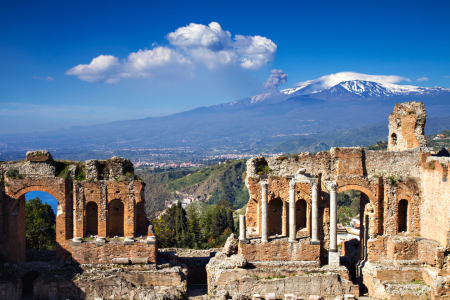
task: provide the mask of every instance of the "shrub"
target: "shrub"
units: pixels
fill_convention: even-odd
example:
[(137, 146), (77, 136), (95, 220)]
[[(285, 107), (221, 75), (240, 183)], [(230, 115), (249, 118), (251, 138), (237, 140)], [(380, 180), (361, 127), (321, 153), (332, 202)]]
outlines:
[(10, 168), (7, 172), (7, 174), (6, 174), (8, 178), (16, 178), (20, 179), (24, 177), (20, 174), (18, 169), (14, 168)]

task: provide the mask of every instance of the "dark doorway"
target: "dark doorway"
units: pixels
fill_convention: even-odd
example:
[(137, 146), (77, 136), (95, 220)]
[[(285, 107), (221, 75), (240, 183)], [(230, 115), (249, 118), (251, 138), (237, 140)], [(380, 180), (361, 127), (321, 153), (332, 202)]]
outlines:
[(22, 299), (33, 299), (33, 292), (34, 282), (40, 275), (40, 273), (36, 271), (30, 271), (23, 276), (22, 281)]
[(404, 199), (403, 199), (399, 201), (398, 208), (398, 232), (407, 232), (408, 230), (408, 201)]

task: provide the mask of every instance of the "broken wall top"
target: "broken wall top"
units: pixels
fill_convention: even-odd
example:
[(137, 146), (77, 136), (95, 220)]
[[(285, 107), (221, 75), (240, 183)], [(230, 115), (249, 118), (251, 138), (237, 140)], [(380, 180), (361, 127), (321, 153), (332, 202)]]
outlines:
[(129, 159), (125, 159), (115, 156), (107, 160), (88, 160), (85, 162), (62, 160), (53, 160), (52, 156), (49, 151), (43, 150), (37, 151), (28, 151), (26, 154), (26, 159), (18, 162), (6, 162), (0, 163), (0, 174), (4, 174), (7, 177), (13, 178), (32, 177), (36, 178), (59, 177), (81, 180), (135, 180), (134, 168), (132, 163)]
[(395, 105), (394, 110), (389, 117), (388, 151), (401, 151), (411, 149), (418, 147), (420, 148), (422, 152), (429, 152), (424, 132), (426, 120), (426, 113), (424, 103), (422, 102), (410, 101), (412, 102), (398, 103)]

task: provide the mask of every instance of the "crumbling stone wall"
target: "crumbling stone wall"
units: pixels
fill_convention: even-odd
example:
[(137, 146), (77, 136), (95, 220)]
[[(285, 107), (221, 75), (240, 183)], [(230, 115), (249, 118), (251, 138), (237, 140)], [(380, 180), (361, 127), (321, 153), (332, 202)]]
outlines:
[(418, 102), (413, 101), (409, 102), (396, 104), (394, 110), (389, 117), (389, 128), (388, 151), (394, 151), (411, 149), (419, 146), (424, 152), (428, 152), (427, 142), (424, 133), (426, 118), (426, 114), (424, 104), (423, 102)]
[[(112, 201), (119, 202), (123, 207), (123, 220), (119, 225), (123, 228), (122, 235), (127, 237), (146, 236), (148, 224), (144, 209), (136, 209), (136, 206), (143, 208), (144, 199), (143, 195), (144, 187), (141, 181), (135, 180), (133, 166), (129, 160), (117, 157), (104, 161), (89, 160), (85, 163), (68, 161), (54, 161), (49, 151), (27, 151), (26, 160), (18, 162), (5, 162), (0, 164), (1, 187), (0, 194), (0, 233), (3, 229), (5, 234), (0, 239), (0, 258), (4, 261), (18, 262), (26, 260), (25, 247), (25, 193), (32, 191), (44, 191), (55, 197), (58, 202), (56, 217), (56, 225), (57, 257), (68, 254), (72, 249), (68, 245), (73, 237), (86, 237), (89, 222), (90, 231), (96, 233), (101, 237), (110, 237), (109, 229), (115, 222), (109, 218)], [(96, 209), (96, 217), (85, 211), (88, 204), (90, 209)]]

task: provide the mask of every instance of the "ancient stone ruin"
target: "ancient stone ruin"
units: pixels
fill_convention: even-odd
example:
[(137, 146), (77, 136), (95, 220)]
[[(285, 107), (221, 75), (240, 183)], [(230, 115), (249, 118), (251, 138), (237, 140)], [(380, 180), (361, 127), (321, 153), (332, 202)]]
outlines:
[[(116, 157), (106, 160), (89, 160), (85, 162), (55, 161), (48, 151), (31, 151), (26, 154), (26, 160), (15, 162), (4, 162), (0, 164), (0, 172), (2, 176), (0, 195), (0, 299), (20, 299), (27, 293), (32, 293), (35, 299), (92, 299), (99, 297), (119, 299), (133, 297), (143, 299), (150, 298), (159, 293), (170, 293), (175, 298), (186, 293), (186, 270), (181, 267), (161, 264), (157, 267), (158, 249), (157, 239), (145, 215), (144, 200), (144, 183), (135, 179), (133, 164), (129, 160)], [(48, 257), (49, 251), (34, 251), (26, 250), (25, 239), (25, 194), (31, 191), (44, 191), (55, 197), (58, 202), (56, 221), (56, 257)]]
[[(241, 231), (238, 254), (248, 261), (246, 268), (234, 269), (218, 266), (209, 276), (210, 295), (223, 290), (231, 296), (237, 293), (249, 295), (275, 293), (276, 298), (282, 298), (287, 294), (298, 296), (343, 296), (348, 293), (356, 296), (366, 292), (373, 297), (385, 299), (450, 299), (450, 218), (450, 202), (449, 185), (447, 181), (450, 157), (433, 156), (429, 153), (424, 133), (426, 116), (423, 103), (410, 102), (397, 104), (389, 119), (389, 151), (371, 151), (359, 147), (345, 148), (334, 147), (329, 151), (314, 154), (302, 153), (295, 157), (252, 158), (247, 163), (246, 184), (251, 194), (245, 217), (241, 217)], [(361, 191), (360, 206), (360, 216), (361, 222), (359, 240), (344, 241), (339, 252), (337, 241), (337, 193), (349, 190)]]
[[(248, 161), (246, 182), (250, 196), (245, 216), (240, 216), (240, 236), (231, 235), (223, 249), (197, 250), (175, 249), (158, 249), (157, 240), (144, 214), (143, 183), (135, 179), (132, 165), (129, 161), (115, 157), (106, 161), (91, 160), (84, 162), (54, 161), (47, 151), (28, 152), (26, 160), (19, 162), (5, 162), (0, 165), (2, 180), (0, 195), (0, 299), (20, 299), (28, 281), (34, 282), (33, 293), (36, 299), (155, 299), (156, 295), (164, 299), (186, 296), (187, 282), (207, 282), (208, 297), (212, 299), (283, 299), (333, 297), (358, 297), (362, 292), (381, 299), (450, 299), (450, 188), (448, 182), (449, 157), (430, 155), (424, 134), (426, 115), (423, 102), (397, 103), (389, 119), (388, 151), (375, 151), (358, 147), (346, 148), (333, 147), (330, 151), (268, 158), (256, 157)], [(24, 194), (34, 190), (46, 191), (58, 199), (56, 263), (43, 262), (27, 252), (25, 248)], [(338, 209), (337, 194), (351, 190), (360, 191), (360, 223), (359, 240), (351, 239), (338, 243), (337, 213)]]

